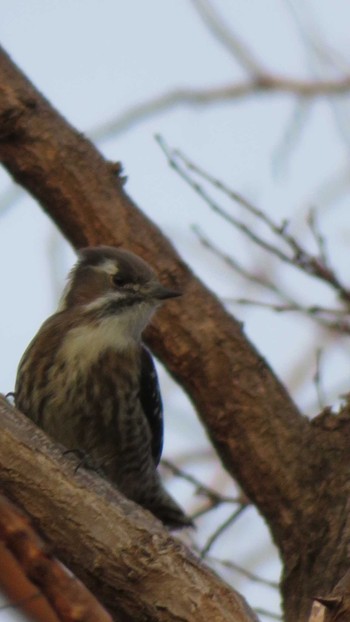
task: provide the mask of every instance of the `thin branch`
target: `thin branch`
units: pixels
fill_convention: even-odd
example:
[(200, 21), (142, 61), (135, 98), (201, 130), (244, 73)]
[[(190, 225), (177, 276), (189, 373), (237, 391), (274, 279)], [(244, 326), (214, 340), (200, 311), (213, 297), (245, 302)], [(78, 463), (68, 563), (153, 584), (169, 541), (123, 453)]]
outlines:
[(312, 195), (312, 199), (307, 201), (308, 205), (312, 200), (312, 203), (317, 204), (318, 212), (328, 210), (332, 206), (343, 199), (349, 193), (350, 181), (349, 158), (347, 157), (341, 168), (339, 168), (335, 174), (333, 174), (319, 185)]
[(323, 353), (322, 349), (318, 348), (316, 352), (316, 368), (314, 376), (314, 383), (316, 390), (317, 398), (320, 411), (324, 409), (326, 404), (325, 395), (322, 385), (321, 364), (321, 360)]
[(191, 0), (198, 14), (214, 36), (234, 57), (244, 70), (253, 76), (260, 76), (266, 73), (262, 65), (248, 48), (233, 31), (232, 27), (228, 28), (226, 23), (213, 6), (213, 5), (206, 0)]
[(292, 108), (290, 117), (288, 121), (277, 146), (274, 148), (272, 156), (272, 168), (278, 175), (287, 165), (293, 150), (296, 146), (301, 137), (303, 131), (306, 127), (306, 123), (310, 116), (314, 101), (310, 98), (301, 97), (297, 97)]
[[(312, 255), (305, 250), (293, 236), (288, 233), (287, 227), (288, 223), (285, 221), (280, 224), (275, 223), (268, 215), (254, 205), (239, 193), (231, 189), (192, 162), (178, 150), (171, 150), (166, 144), (162, 137), (157, 135), (156, 139), (168, 160), (169, 164), (178, 174), (207, 204), (211, 209), (257, 245), (283, 262), (299, 269), (309, 276), (315, 277), (326, 283), (337, 292), (340, 298), (349, 305), (350, 299), (350, 290), (341, 283), (334, 271), (329, 265), (324, 263), (322, 257)], [(191, 177), (190, 172), (193, 172), (229, 197), (266, 226), (270, 232), (289, 248), (291, 255), (274, 244), (263, 238), (241, 220), (229, 213), (216, 201), (212, 198), (205, 187)]]
[[(330, 47), (325, 37), (322, 33), (322, 29), (320, 21), (316, 22), (312, 12), (310, 3), (303, 3), (298, 11), (296, 4), (288, 1), (287, 5), (295, 21), (302, 40), (308, 53), (307, 60), (313, 76), (318, 77), (331, 71), (332, 75), (350, 75), (349, 66), (349, 61), (337, 50)], [(329, 102), (339, 136), (347, 148), (348, 152), (350, 147), (349, 124), (349, 120), (347, 108), (341, 107), (341, 103), (333, 99)]]
[[(328, 308), (316, 305), (308, 306), (300, 305), (296, 302), (288, 304), (277, 304), (272, 302), (268, 302), (242, 298), (225, 298), (225, 302), (230, 302), (235, 304), (255, 306), (270, 309), (277, 312), (299, 312), (309, 316), (316, 315), (314, 316), (324, 315), (339, 316), (341, 319), (347, 315), (345, 310)], [(325, 322), (324, 317), (322, 322)]]
[(249, 80), (235, 84), (231, 84), (205, 89), (199, 89), (177, 88), (161, 94), (135, 105), (130, 105), (125, 112), (110, 120), (99, 125), (89, 132), (89, 136), (95, 141), (99, 141), (104, 140), (128, 130), (137, 124), (151, 117), (158, 115), (162, 112), (171, 110), (181, 106), (205, 106), (215, 103), (228, 101), (252, 95), (256, 92), (256, 84)]
[(192, 514), (191, 518), (195, 520), (213, 510), (223, 504), (237, 504), (241, 507), (250, 505), (250, 500), (242, 493), (236, 497), (225, 496), (213, 489), (205, 485), (192, 475), (184, 471), (180, 468), (169, 461), (162, 458), (161, 464), (175, 475), (195, 486), (195, 494), (207, 496), (208, 503), (207, 505), (199, 509)]
[(317, 218), (317, 211), (313, 208), (309, 210), (307, 220), (310, 230), (313, 235), (317, 248), (318, 248), (319, 256), (325, 265), (329, 264), (329, 259), (326, 246), (326, 241), (320, 230)]
[(207, 562), (219, 564), (240, 574), (244, 576), (253, 582), (259, 583), (273, 589), (278, 590), (279, 586), (278, 582), (266, 579), (242, 567), (234, 562), (230, 560), (226, 560), (211, 556), (206, 557)]
[(246, 509), (247, 505), (242, 505), (229, 516), (214, 532), (208, 539), (207, 542), (200, 552), (201, 557), (205, 558), (218, 538), (232, 525), (243, 512)]
[(192, 484), (195, 488), (198, 495), (204, 495), (213, 503), (217, 504), (221, 503), (230, 504), (249, 504), (249, 502), (245, 496), (241, 495), (237, 497), (232, 497), (223, 495), (211, 488), (205, 485), (192, 475), (186, 472), (168, 460), (162, 458), (161, 464), (175, 475)]
[(294, 304), (294, 302), (289, 295), (273, 282), (265, 277), (263, 274), (257, 274), (249, 270), (245, 267), (234, 257), (226, 253), (208, 238), (198, 225), (192, 225), (192, 229), (203, 246), (212, 252), (229, 266), (233, 270), (244, 279), (257, 285), (276, 295), (288, 304)]
[(266, 616), (274, 620), (278, 620), (281, 621), (282, 619), (282, 615), (277, 613), (271, 612), (271, 611), (261, 607), (255, 607), (254, 610), (257, 614)]
[(226, 297), (222, 299), (225, 304), (235, 304), (247, 306), (254, 306), (267, 309), (279, 313), (297, 312), (315, 321), (323, 328), (330, 331), (345, 334), (350, 334), (350, 324), (347, 319), (348, 317), (348, 312), (347, 308), (329, 308), (318, 305), (313, 305), (309, 306), (299, 303), (284, 291), (281, 286), (274, 283), (268, 279), (262, 274), (256, 274), (250, 271), (233, 257), (224, 252), (217, 246), (207, 238), (200, 228), (196, 224), (192, 229), (202, 244), (228, 265), (232, 269), (243, 278), (272, 293), (282, 300), (282, 303), (242, 298), (234, 298)]
[[(287, 254), (259, 236), (253, 231), (246, 224), (230, 214), (215, 201), (204, 188), (204, 187), (193, 179), (186, 170), (193, 170), (202, 175), (202, 171), (193, 164), (186, 160), (178, 150), (171, 150), (165, 143), (162, 137), (156, 135), (156, 139), (168, 160), (169, 164), (188, 185), (204, 200), (211, 209), (257, 244), (265, 250), (275, 255), (282, 261), (288, 263), (292, 263), (291, 259)], [(260, 210), (257, 209), (239, 194), (226, 188), (222, 183), (217, 180), (213, 185), (220, 190), (225, 189), (225, 193), (229, 193), (231, 197), (256, 216), (260, 217), (259, 214)], [(182, 168), (177, 159), (184, 160), (187, 169)], [(261, 219), (267, 224), (267, 216), (261, 212)], [(208, 177), (207, 172), (204, 176)]]
[(206, 106), (215, 103), (223, 103), (268, 93), (293, 95), (306, 98), (337, 96), (346, 94), (350, 92), (350, 76), (336, 80), (329, 80), (307, 81), (270, 75), (257, 78), (210, 88), (191, 89), (185, 88), (176, 88), (151, 98), (136, 105), (130, 105), (126, 111), (106, 122), (99, 125), (89, 132), (89, 136), (96, 141), (101, 141), (128, 130), (139, 123), (162, 112), (169, 111), (181, 106), (197, 107)]
[[(231, 303), (246, 306), (265, 308), (278, 313), (291, 312), (295, 312), (300, 313), (307, 317), (311, 318), (324, 328), (333, 332), (340, 333), (347, 335), (350, 334), (350, 323), (345, 319), (348, 315), (345, 310), (322, 309), (322, 307), (312, 306), (309, 307), (300, 305), (297, 303), (289, 304), (281, 304), (250, 299), (238, 298), (229, 299), (228, 297), (223, 300), (227, 303)], [(335, 319), (326, 318), (321, 316), (320, 313), (329, 313), (330, 315), (334, 314)]]
[(245, 43), (242, 42), (232, 28), (228, 28), (216, 10), (205, 0), (191, 0), (194, 6), (201, 17), (219, 42), (224, 45), (246, 71), (249, 77), (243, 81), (210, 88), (192, 89), (178, 87), (133, 106), (129, 106), (127, 111), (96, 127), (89, 134), (93, 140), (101, 141), (128, 130), (136, 124), (162, 112), (171, 110), (180, 106), (203, 106), (215, 103), (221, 103), (264, 93), (285, 93), (304, 99), (335, 96), (350, 93), (350, 78), (348, 74), (338, 79), (322, 80), (300, 80), (282, 76), (266, 70)]
[(325, 65), (329, 68), (336, 69), (341, 72), (348, 75), (350, 74), (350, 68), (348, 59), (343, 56), (339, 51), (330, 46), (324, 35), (321, 31), (321, 25), (320, 20), (316, 22), (315, 17), (312, 13), (310, 4), (301, 3), (298, 7), (292, 0), (286, 0), (286, 4), (297, 26), (301, 38), (306, 48)]

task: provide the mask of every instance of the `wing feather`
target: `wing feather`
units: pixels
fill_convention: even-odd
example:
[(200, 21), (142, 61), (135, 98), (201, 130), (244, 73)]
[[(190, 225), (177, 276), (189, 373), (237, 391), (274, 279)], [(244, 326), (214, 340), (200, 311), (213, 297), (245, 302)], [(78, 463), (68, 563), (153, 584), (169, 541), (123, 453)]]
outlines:
[(151, 430), (152, 436), (152, 453), (155, 464), (158, 465), (161, 457), (163, 446), (163, 409), (157, 373), (155, 367), (151, 354), (145, 346), (142, 346), (141, 355), (140, 397), (141, 404)]

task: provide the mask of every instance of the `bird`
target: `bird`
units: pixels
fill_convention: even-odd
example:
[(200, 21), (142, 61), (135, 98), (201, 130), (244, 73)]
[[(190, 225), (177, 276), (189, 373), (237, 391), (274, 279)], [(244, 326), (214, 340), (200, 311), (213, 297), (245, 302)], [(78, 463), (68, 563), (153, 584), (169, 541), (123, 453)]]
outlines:
[(150, 352), (142, 341), (142, 333), (150, 321), (154, 312), (165, 300), (177, 297), (180, 293), (162, 285), (151, 267), (140, 257), (120, 247), (98, 246), (81, 249), (78, 254), (78, 260), (70, 273), (57, 311), (45, 321), (23, 354), (18, 367), (15, 389), (15, 406), (69, 451), (82, 452), (87, 462), (114, 485), (127, 497), (150, 511), (171, 530), (193, 525), (191, 520), (164, 488), (158, 471), (163, 445), (163, 407), (155, 365)]

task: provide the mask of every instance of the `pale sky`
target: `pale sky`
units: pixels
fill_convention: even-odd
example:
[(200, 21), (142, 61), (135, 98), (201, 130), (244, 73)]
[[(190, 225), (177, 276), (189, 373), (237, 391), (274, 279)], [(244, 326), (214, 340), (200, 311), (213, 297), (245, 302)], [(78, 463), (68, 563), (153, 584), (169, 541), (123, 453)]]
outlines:
[[(160, 133), (171, 147), (180, 149), (195, 162), (267, 211), (277, 222), (291, 218), (291, 229), (309, 242), (305, 224), (305, 207), (320, 206), (320, 225), (329, 238), (330, 253), (343, 278), (349, 281), (347, 268), (350, 227), (348, 158), (350, 141), (349, 101), (346, 97), (332, 105), (320, 98), (307, 108), (286, 95), (265, 95), (198, 108), (183, 105), (145, 120), (124, 133), (100, 142), (99, 147), (109, 159), (122, 161), (128, 178), (127, 192), (161, 228), (204, 281), (222, 297), (258, 297), (216, 257), (202, 247), (190, 228), (195, 223), (219, 246), (253, 267), (262, 256), (217, 216), (170, 169), (153, 135)], [(0, 31), (2, 45), (45, 96), (79, 131), (88, 132), (139, 103), (176, 88), (209, 88), (242, 80), (246, 76), (237, 62), (207, 29), (190, 0), (83, 0), (0, 0)], [(42, 322), (54, 309), (68, 269), (75, 256), (32, 199), (24, 194), (1, 214), (2, 195), (11, 187), (8, 175), (0, 172), (0, 256), (2, 288), (0, 339), (0, 390), (5, 393), (13, 389), (17, 364), (22, 352)], [(339, 0), (314, 0), (307, 3), (275, 0), (211, 0), (228, 27), (232, 27), (265, 67), (278, 74), (296, 78), (338, 77), (350, 58), (348, 30), (350, 6)], [(246, 332), (285, 383), (295, 391), (294, 398), (309, 411), (315, 412), (316, 396), (312, 380), (315, 372), (311, 357), (303, 369), (304, 349), (313, 352), (316, 338), (327, 349), (330, 338), (296, 315), (284, 316), (236, 306), (229, 307), (245, 324)], [(194, 433), (206, 447), (206, 439), (188, 404), (162, 371), (161, 378), (169, 413), (166, 453), (175, 456), (186, 444), (182, 431)], [(265, 559), (264, 544), (257, 544), (254, 511), (230, 535), (237, 562), (252, 566), (267, 577), (276, 578), (278, 561)], [(329, 351), (324, 382), (327, 399), (332, 403), (339, 393), (349, 389), (349, 346), (345, 339)], [(333, 303), (332, 294), (323, 286), (314, 284), (294, 271), (283, 272), (278, 266), (274, 274), (304, 301)], [(278, 597), (251, 583), (242, 585), (238, 577), (235, 586), (243, 591), (250, 604), (277, 609)], [(330, 179), (341, 189), (342, 170), (345, 190), (338, 197), (326, 202)], [(314, 51), (326, 42), (334, 64)], [(175, 411), (181, 413), (180, 432), (170, 414)], [(226, 201), (225, 206), (237, 215), (237, 207)], [(259, 527), (260, 538), (267, 538), (263, 527)]]

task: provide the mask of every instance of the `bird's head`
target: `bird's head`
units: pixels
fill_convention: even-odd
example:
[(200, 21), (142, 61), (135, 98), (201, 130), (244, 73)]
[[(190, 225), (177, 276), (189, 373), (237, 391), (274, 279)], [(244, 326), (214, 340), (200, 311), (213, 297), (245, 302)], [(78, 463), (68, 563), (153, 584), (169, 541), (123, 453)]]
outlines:
[(90, 317), (93, 321), (119, 317), (126, 327), (141, 332), (149, 320), (154, 310), (163, 300), (179, 296), (179, 292), (167, 288), (160, 283), (151, 267), (139, 257), (128, 251), (106, 246), (84, 248), (80, 251), (78, 261), (72, 270), (60, 304), (59, 311), (76, 310), (85, 317)]

